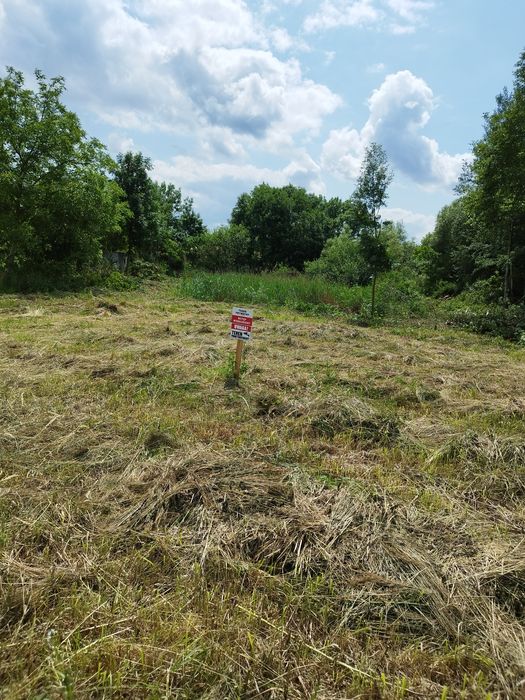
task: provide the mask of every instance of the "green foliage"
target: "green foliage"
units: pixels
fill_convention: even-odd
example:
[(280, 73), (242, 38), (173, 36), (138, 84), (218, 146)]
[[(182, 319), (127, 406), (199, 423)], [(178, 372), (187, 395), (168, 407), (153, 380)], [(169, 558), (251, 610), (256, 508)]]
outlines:
[(247, 270), (254, 265), (255, 261), (251, 251), (251, 241), (249, 233), (244, 226), (233, 224), (222, 226), (194, 240), (194, 247), (190, 250), (189, 258), (196, 267), (212, 272), (237, 271)]
[(312, 311), (330, 315), (349, 312), (358, 314), (370, 295), (365, 289), (359, 287), (351, 288), (341, 285), (329, 284), (319, 279), (310, 279), (302, 275), (291, 276), (286, 274), (272, 273), (228, 273), (218, 274), (195, 272), (183, 276), (178, 283), (177, 290), (183, 296), (209, 301), (224, 301), (246, 305), (253, 304), (266, 304), (304, 311)]
[(474, 162), (465, 167), (458, 188), (461, 198), (440, 211), (434, 233), (423, 242), (423, 257), (425, 261), (428, 292), (461, 292), (477, 281), (491, 281), (484, 289), (487, 293), (484, 303), (520, 303), (525, 297), (525, 51), (516, 66), (513, 92), (505, 90), (496, 99), (496, 108), (492, 114), (485, 114), (485, 134), (473, 147)]
[(448, 315), (449, 321), (455, 325), (466, 328), (477, 333), (501, 337), (508, 340), (521, 341), (525, 336), (525, 308), (522, 304), (505, 306), (484, 304), (476, 306), (456, 306)]
[(118, 240), (123, 222), (128, 214), (119, 186), (107, 178), (114, 165), (102, 145), (97, 140), (88, 140), (75, 114), (67, 110), (60, 100), (65, 85), (62, 78), (47, 80), (41, 72), (36, 71), (37, 91), (25, 89), (23, 74), (8, 67), (6, 77), (0, 80), (0, 282), (4, 288), (25, 288), (45, 279), (53, 280), (53, 285), (75, 283), (100, 263), (104, 249), (110, 240)]
[(128, 205), (132, 214), (125, 226), (125, 250), (131, 255), (138, 255), (147, 259), (152, 259), (159, 256), (161, 251), (161, 233), (157, 214), (158, 209), (154, 185), (147, 172), (152, 168), (151, 160), (140, 153), (128, 152), (117, 156), (118, 167), (115, 176), (116, 181), (124, 191)]
[(361, 254), (371, 274), (372, 280), (372, 295), (371, 316), (375, 315), (375, 296), (377, 275), (390, 269), (391, 263), (388, 253), (386, 242), (380, 234), (381, 230), (380, 226), (381, 222), (380, 209), (386, 204), (388, 187), (392, 181), (393, 173), (389, 165), (386, 153), (383, 147), (379, 144), (373, 142), (367, 147), (353, 198), (364, 222), (359, 240)]
[(151, 168), (151, 161), (140, 153), (128, 153), (117, 156), (118, 166), (116, 180), (125, 192), (132, 216), (127, 223), (125, 232), (126, 240), (126, 250), (134, 260), (140, 258), (151, 263), (163, 263), (169, 272), (182, 271), (188, 241), (204, 235), (205, 228), (201, 218), (194, 210), (192, 198), (183, 198), (180, 189), (171, 184), (154, 182), (147, 173)]
[[(229, 302), (246, 305), (266, 304), (315, 314), (352, 316), (357, 319), (367, 320), (370, 316), (371, 300), (371, 286), (352, 286), (327, 282), (321, 278), (298, 274), (294, 275), (274, 273), (221, 273), (192, 272), (184, 275), (177, 281), (177, 291), (181, 296), (207, 301)], [(377, 312), (379, 316), (391, 318), (403, 318), (428, 315), (431, 306), (419, 289), (417, 281), (399, 272), (390, 272), (383, 275), (378, 285), (377, 300)]]
[(362, 254), (361, 247), (358, 240), (352, 238), (345, 233), (327, 241), (320, 256), (317, 260), (306, 263), (305, 272), (311, 276), (319, 276), (331, 282), (345, 284), (352, 286), (367, 283), (370, 277), (370, 271)]
[(466, 193), (472, 211), (479, 223), (479, 231), (485, 265), (501, 276), (502, 294), (505, 301), (522, 301), (525, 291), (525, 52), (523, 52), (516, 66), (513, 93), (505, 91), (497, 99), (497, 107), (491, 115), (485, 115), (485, 135), (473, 147), (474, 158), (468, 179), (464, 178), (462, 188)]
[(342, 232), (347, 216), (345, 205), (341, 200), (333, 199), (327, 202), (324, 197), (308, 193), (304, 189), (290, 185), (279, 188), (265, 184), (261, 184), (254, 188), (250, 194), (244, 193), (238, 199), (231, 216), (231, 223), (244, 226), (250, 235), (250, 266), (254, 269), (270, 270), (281, 264), (301, 270), (306, 262), (318, 258), (326, 240)]
[(367, 285), (375, 270), (379, 269), (379, 261), (373, 260), (372, 251), (365, 248), (369, 246), (377, 246), (379, 253), (383, 257), (384, 267), (383, 271), (389, 269), (402, 270), (409, 278), (414, 276), (416, 245), (406, 240), (406, 234), (402, 225), (385, 222), (376, 234), (371, 234), (369, 230), (362, 231), (359, 238), (352, 238), (346, 233), (327, 241), (319, 259), (306, 264), (305, 271), (309, 276), (320, 276), (330, 281), (350, 285)]
[(373, 142), (366, 149), (361, 170), (353, 196), (354, 201), (360, 205), (364, 214), (367, 226), (374, 229), (378, 228), (380, 223), (380, 209), (386, 204), (388, 188), (393, 178), (393, 173), (388, 163), (386, 152), (380, 144)]

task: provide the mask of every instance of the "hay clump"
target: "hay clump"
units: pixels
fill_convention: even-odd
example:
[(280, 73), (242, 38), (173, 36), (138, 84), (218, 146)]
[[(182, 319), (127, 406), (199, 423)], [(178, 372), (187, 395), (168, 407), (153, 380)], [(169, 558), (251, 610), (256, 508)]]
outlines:
[(350, 431), (358, 442), (369, 445), (389, 445), (395, 442), (399, 435), (399, 428), (397, 420), (380, 414), (368, 404), (358, 398), (354, 398), (344, 401), (339, 401), (333, 397), (323, 401), (315, 407), (310, 418), (310, 429), (315, 435), (333, 438), (339, 433)]

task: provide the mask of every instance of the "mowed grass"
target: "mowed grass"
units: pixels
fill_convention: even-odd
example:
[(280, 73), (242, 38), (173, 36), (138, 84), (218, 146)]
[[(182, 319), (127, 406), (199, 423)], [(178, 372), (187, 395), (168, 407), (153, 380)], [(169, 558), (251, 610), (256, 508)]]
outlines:
[(0, 697), (10, 698), (439, 698), (522, 698), (525, 674), (525, 429), (524, 351), (514, 346), (443, 328), (358, 328), (343, 315), (330, 319), (304, 315), (286, 306), (255, 304), (254, 339), (246, 351), (240, 388), (227, 388), (234, 344), (228, 337), (230, 303), (251, 304), (253, 297), (206, 302), (185, 299), (179, 285), (156, 284), (139, 291), (94, 295), (0, 296)]

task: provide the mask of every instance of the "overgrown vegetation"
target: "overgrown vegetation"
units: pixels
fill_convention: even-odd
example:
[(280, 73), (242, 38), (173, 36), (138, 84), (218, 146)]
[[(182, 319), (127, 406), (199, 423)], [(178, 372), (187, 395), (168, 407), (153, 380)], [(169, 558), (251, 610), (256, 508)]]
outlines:
[(3, 408), (0, 418), (0, 694), (7, 699), (68, 697), (199, 698), (520, 698), (525, 674), (524, 599), (525, 398), (523, 394), (524, 351), (512, 345), (443, 327), (364, 328), (349, 324), (346, 317), (321, 320), (280, 306), (255, 305), (255, 337), (246, 354), (240, 389), (225, 389), (233, 346), (227, 335), (230, 303), (185, 301), (177, 284), (162, 282), (118, 294), (0, 297), (0, 390)]

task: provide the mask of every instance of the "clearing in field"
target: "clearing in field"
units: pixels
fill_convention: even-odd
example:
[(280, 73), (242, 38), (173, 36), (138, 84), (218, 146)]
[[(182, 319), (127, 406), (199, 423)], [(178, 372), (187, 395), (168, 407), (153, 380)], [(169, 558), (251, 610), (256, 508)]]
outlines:
[(256, 306), (253, 342), (249, 345), (240, 389), (226, 389), (234, 342), (227, 337), (231, 304), (182, 301), (173, 286), (160, 284), (141, 291), (114, 294), (0, 298), (0, 481), (1, 623), (0, 696), (7, 698), (354, 698), (519, 698), (525, 691), (525, 430), (524, 350), (443, 328), (359, 328), (342, 319), (329, 320)]

